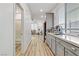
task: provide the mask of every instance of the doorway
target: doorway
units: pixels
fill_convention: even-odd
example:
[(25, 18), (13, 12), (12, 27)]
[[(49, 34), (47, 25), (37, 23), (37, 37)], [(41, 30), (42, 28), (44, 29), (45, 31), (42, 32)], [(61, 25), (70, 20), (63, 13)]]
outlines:
[(23, 10), (19, 4), (16, 4), (16, 15), (15, 28), (15, 37), (16, 35), (15, 43), (15, 47), (16, 55), (19, 56), (22, 54), (22, 45), (23, 33)]
[(46, 39), (46, 20), (44, 23), (44, 43)]

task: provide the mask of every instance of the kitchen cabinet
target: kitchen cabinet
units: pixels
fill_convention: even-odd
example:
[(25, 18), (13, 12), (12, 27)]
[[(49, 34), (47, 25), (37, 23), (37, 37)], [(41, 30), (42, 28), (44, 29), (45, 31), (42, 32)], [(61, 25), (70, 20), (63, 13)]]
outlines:
[(47, 34), (47, 38), (46, 41), (49, 47), (51, 48), (51, 36)]
[(62, 40), (62, 38), (55, 37), (54, 35), (48, 34), (47, 35), (47, 40), (46, 40), (49, 46), (49, 49), (50, 47), (52, 51), (55, 56), (79, 56), (79, 47), (78, 47), (74, 45), (69, 42)]
[(51, 49), (51, 36), (49, 34), (48, 44)]
[(51, 50), (51, 45), (52, 41), (51, 37), (49, 37), (49, 46)]
[(48, 42), (49, 38), (49, 35), (47, 33), (46, 38), (46, 43), (49, 44)]
[(55, 55), (55, 37), (53, 36), (51, 36), (51, 49), (54, 55)]
[(72, 44), (66, 42), (62, 40), (60, 40), (60, 44), (64, 46), (66, 51), (67, 49), (73, 53), (75, 54), (73, 55), (79, 55), (79, 48), (75, 46)]
[(56, 51), (56, 56), (64, 56), (64, 47), (58, 42), (56, 42), (56, 46), (55, 53)]
[(67, 49), (65, 47), (65, 56), (76, 56), (76, 55)]
[(56, 38), (56, 55), (59, 56), (77, 56), (78, 55), (78, 51), (79, 49), (71, 44), (68, 43), (60, 39)]

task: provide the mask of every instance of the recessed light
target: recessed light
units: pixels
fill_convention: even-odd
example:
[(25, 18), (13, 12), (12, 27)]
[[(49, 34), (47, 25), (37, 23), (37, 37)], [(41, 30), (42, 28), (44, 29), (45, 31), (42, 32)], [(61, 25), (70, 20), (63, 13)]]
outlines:
[(40, 12), (43, 12), (43, 9), (40, 9)]
[(43, 15), (41, 15), (41, 18), (43, 18)]
[(46, 19), (46, 16), (45, 17)]

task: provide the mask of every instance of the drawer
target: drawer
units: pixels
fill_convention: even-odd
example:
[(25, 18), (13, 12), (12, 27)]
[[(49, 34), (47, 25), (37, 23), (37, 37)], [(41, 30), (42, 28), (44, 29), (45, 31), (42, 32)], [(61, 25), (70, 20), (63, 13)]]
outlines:
[(71, 44), (61, 40), (59, 40), (59, 43), (72, 52), (77, 55), (79, 55), (79, 48)]
[(57, 38), (56, 37), (56, 42), (60, 43), (62, 40)]
[(65, 49), (65, 56), (76, 56), (76, 55), (67, 49)]

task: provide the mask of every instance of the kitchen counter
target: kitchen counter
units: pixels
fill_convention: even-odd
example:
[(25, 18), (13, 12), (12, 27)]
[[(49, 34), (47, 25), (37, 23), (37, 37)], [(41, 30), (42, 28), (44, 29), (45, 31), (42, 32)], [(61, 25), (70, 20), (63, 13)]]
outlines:
[(56, 35), (52, 33), (46, 33), (60, 39), (64, 41), (74, 45), (78, 47), (79, 47), (79, 38), (77, 37), (66, 35)]

